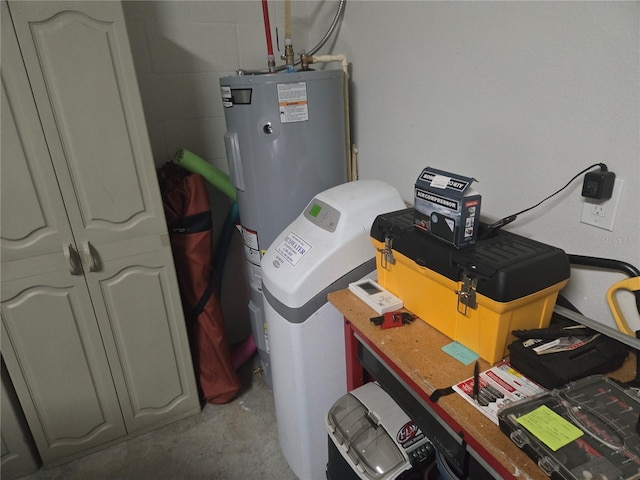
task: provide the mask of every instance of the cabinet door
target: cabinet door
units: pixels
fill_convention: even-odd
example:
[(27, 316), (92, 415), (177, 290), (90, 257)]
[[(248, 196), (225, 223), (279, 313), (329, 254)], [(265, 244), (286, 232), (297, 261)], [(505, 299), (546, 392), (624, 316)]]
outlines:
[(83, 259), (84, 271), (111, 367), (127, 428), (131, 432), (199, 409), (199, 403), (161, 199), (151, 152), (122, 10), (119, 2), (83, 1), (57, 2), (8, 2), (36, 100), (75, 240)]
[(12, 480), (37, 471), (40, 465), (33, 440), (25, 420), (10, 379), (2, 361), (0, 373), (0, 400), (2, 407), (0, 411), (1, 421), (0, 427), (1, 439), (1, 455), (0, 468), (3, 480)]
[(118, 1), (17, 1), (8, 3), (29, 78), (32, 87), (74, 235), (78, 243), (90, 242), (99, 256), (102, 244), (118, 243), (123, 256), (128, 254), (128, 239), (167, 232), (139, 93), (122, 8)]
[(2, 338), (2, 353), (43, 461), (47, 463), (116, 438), (126, 433), (115, 390), (82, 268), (75, 252), (73, 238), (54, 171), (5, 3), (2, 2), (2, 177), (2, 282), (1, 286)]
[(1, 156), (0, 197), (2, 212), (0, 219), (0, 246), (3, 265), (3, 280), (42, 272), (63, 269), (66, 261), (62, 251), (74, 242), (58, 185), (40, 123), (6, 5), (2, 2), (1, 22), (2, 64), (0, 71), (2, 95), (0, 105), (2, 141), (0, 145)]
[[(91, 380), (94, 384), (96, 407), (70, 424), (71, 432), (49, 432), (52, 428), (43, 421), (42, 434), (34, 437), (51, 451), (48, 459), (75, 454), (65, 441), (72, 437), (76, 452), (123, 434), (122, 418), (128, 433), (199, 411), (199, 403), (163, 209), (147, 136), (121, 5), (111, 1), (44, 2), (9, 2), (9, 11), (17, 36), (31, 90), (44, 135), (55, 179), (82, 264), (80, 272), (63, 263), (66, 273), (57, 263), (45, 272), (8, 278), (6, 289), (3, 276), (3, 327), (8, 334), (2, 343), (14, 357), (10, 370), (25, 379), (21, 397), (31, 395), (32, 381), (37, 383), (36, 391), (47, 387), (46, 362), (74, 367), (67, 388), (77, 376), (89, 410)], [(34, 332), (23, 326), (37, 323), (31, 301), (42, 310), (40, 316), (49, 320), (42, 345), (28, 336)], [(54, 390), (55, 382), (49, 379), (51, 403), (62, 409), (75, 405), (65, 392), (77, 389)], [(32, 414), (37, 416), (40, 408), (39, 397), (33, 400)], [(122, 410), (117, 430), (111, 413)], [(21, 371), (31, 361), (38, 374)], [(90, 429), (82, 433), (81, 421)], [(64, 439), (52, 446), (47, 442)]]
[(101, 338), (83, 276), (73, 276), (64, 270), (2, 283), (2, 334), (1, 343), (2, 353), (41, 456), (45, 465), (56, 459), (69, 456), (125, 435), (126, 432)]
[(105, 262), (99, 272), (86, 274), (92, 292), (101, 292), (101, 300), (93, 296), (94, 307), (101, 329), (110, 333), (103, 337), (121, 404), (121, 409), (129, 432), (164, 423), (172, 419), (199, 411), (200, 405), (193, 372), (189, 346), (183, 325), (174, 320), (182, 317), (180, 299), (171, 293), (177, 283), (174, 269), (170, 268), (172, 253), (169, 246), (162, 249), (128, 258)]

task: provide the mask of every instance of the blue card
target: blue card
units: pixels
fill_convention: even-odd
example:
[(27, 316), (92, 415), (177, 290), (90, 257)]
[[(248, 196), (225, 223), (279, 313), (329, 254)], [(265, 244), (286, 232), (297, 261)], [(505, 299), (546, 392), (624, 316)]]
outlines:
[(472, 363), (479, 358), (478, 354), (456, 341), (442, 347), (443, 351), (462, 363), (468, 365)]

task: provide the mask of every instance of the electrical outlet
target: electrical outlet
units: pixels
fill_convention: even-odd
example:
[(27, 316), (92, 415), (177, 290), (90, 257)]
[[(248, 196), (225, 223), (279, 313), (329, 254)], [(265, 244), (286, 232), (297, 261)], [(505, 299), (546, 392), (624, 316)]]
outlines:
[(599, 204), (594, 204), (591, 211), (591, 214), (595, 216), (604, 218), (606, 215), (606, 209), (603, 205)]
[(624, 181), (616, 177), (611, 198), (607, 200), (597, 200), (586, 197), (583, 207), (581, 221), (583, 223), (607, 230), (612, 231)]

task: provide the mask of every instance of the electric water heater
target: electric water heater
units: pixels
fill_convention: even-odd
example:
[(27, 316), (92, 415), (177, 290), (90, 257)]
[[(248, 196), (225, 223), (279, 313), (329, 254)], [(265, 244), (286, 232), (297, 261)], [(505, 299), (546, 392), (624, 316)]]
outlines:
[(345, 118), (345, 73), (341, 70), (326, 70), (223, 77), (220, 81), (226, 124), (225, 145), (231, 181), (236, 189), (240, 220), (243, 237), (250, 290), (249, 315), (253, 337), (257, 347), (265, 383), (272, 387), (268, 336), (263, 305), (261, 259), (266, 250), (286, 226), (293, 221), (316, 194), (347, 181), (347, 154)]

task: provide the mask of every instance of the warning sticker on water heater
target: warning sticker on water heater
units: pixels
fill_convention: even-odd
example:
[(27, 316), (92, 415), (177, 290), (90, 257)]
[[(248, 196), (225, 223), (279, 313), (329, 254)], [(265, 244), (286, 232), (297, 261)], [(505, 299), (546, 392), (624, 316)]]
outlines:
[(221, 93), (223, 106), (227, 108), (233, 106), (233, 101), (231, 89), (229, 86), (221, 86)]
[(313, 247), (293, 232), (289, 232), (283, 241), (276, 247), (276, 251), (290, 264), (295, 267), (302, 257)]
[(305, 82), (296, 83), (278, 84), (277, 86), (280, 117), (281, 123), (308, 121), (309, 117), (308, 112), (308, 102)]

